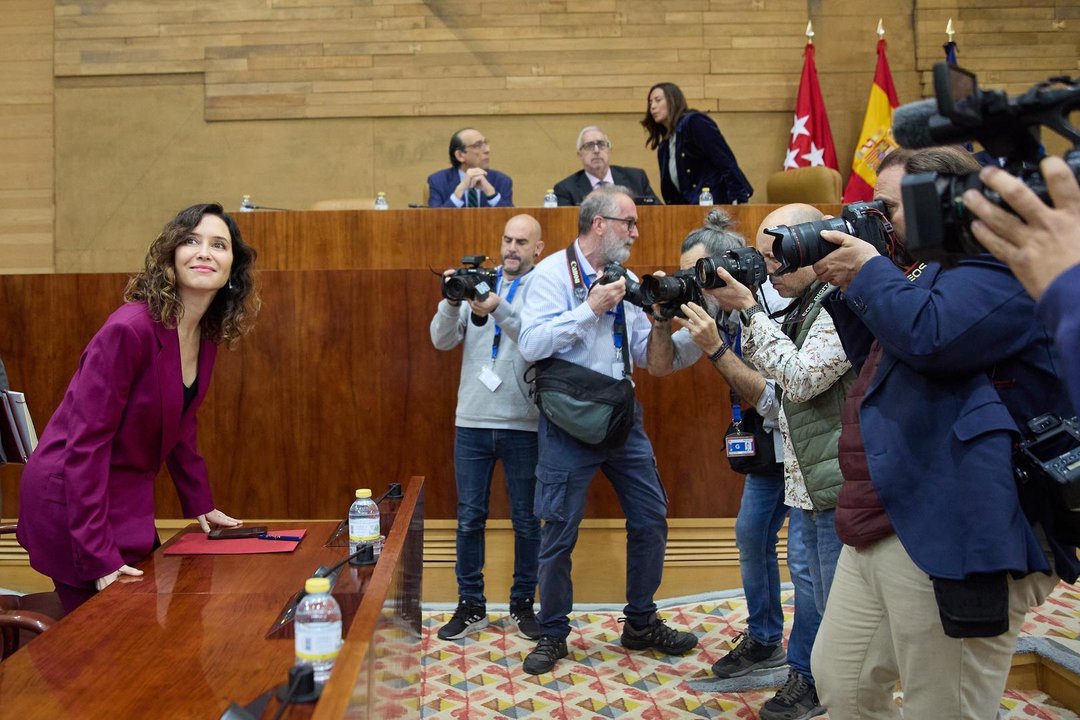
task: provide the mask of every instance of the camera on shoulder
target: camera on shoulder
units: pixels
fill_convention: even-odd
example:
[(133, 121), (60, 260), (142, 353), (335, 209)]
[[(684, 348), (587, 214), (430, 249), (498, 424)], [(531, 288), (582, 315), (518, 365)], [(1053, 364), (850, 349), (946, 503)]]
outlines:
[[(1041, 127), (1048, 127), (1074, 145), (1063, 157), (1075, 176), (1080, 179), (1080, 131), (1069, 122), (1069, 113), (1080, 107), (1080, 78), (1053, 77), (1030, 88), (1018, 98), (1010, 98), (1002, 91), (980, 90), (975, 74), (944, 62), (934, 65), (935, 99), (906, 104), (895, 111), (893, 128), (897, 141), (905, 148), (915, 149), (977, 140), (990, 155), (1004, 160), (1004, 168), (1024, 182), (1046, 204), (1052, 204), (1038, 163), (1045, 153), (1039, 138)], [(1012, 211), (995, 192), (984, 187), (976, 172), (960, 175), (929, 173), (907, 175), (902, 182), (902, 198), (907, 229), (907, 248), (916, 258), (945, 262), (986, 252), (971, 232), (972, 217), (961, 200), (963, 193), (972, 188), (1000, 207)]]

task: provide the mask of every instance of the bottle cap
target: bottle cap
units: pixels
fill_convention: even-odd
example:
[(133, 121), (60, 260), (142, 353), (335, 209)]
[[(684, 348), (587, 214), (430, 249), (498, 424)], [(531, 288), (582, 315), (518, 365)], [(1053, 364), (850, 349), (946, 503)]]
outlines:
[(321, 577), (313, 577), (307, 579), (305, 583), (305, 590), (308, 594), (327, 593), (330, 591), (330, 582), (329, 578)]
[(370, 489), (357, 489), (354, 495), (358, 498), (371, 498), (372, 494)]
[(554, 192), (553, 188), (548, 188), (546, 192), (550, 194)]
[(702, 190), (702, 192), (709, 192), (711, 188), (707, 187), (703, 187)]
[(385, 192), (377, 192), (377, 196), (385, 196)]

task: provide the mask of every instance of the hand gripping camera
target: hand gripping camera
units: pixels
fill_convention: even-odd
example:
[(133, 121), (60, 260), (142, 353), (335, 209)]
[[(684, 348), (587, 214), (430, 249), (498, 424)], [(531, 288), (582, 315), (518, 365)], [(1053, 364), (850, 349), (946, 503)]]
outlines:
[(495, 286), (497, 275), (494, 269), (479, 267), (489, 259), (484, 255), (464, 256), (460, 262), (466, 267), (456, 269), (453, 275), (443, 277), (441, 288), (443, 297), (452, 302), (459, 302), (464, 299), (484, 301)]
[[(1011, 99), (1003, 92), (980, 90), (975, 74), (946, 63), (934, 65), (935, 100), (925, 100), (901, 106), (894, 115), (893, 133), (901, 146), (914, 149), (976, 140), (993, 156), (1005, 159), (1005, 170), (1018, 177), (1047, 204), (1051, 202), (1037, 164), (1044, 153), (1039, 140), (1041, 126), (1046, 126), (1072, 143), (1074, 147), (1063, 156), (1075, 175), (1080, 179), (1080, 131), (1068, 121), (1069, 113), (1080, 107), (1080, 78), (1054, 77), (1035, 85), (1019, 97)], [(972, 218), (962, 203), (962, 194), (974, 188), (1000, 207), (1010, 210), (997, 194), (985, 188), (976, 173), (961, 175), (927, 173), (907, 176), (902, 180), (902, 197), (907, 230), (907, 249), (920, 259), (945, 261), (986, 252), (970, 232)]]

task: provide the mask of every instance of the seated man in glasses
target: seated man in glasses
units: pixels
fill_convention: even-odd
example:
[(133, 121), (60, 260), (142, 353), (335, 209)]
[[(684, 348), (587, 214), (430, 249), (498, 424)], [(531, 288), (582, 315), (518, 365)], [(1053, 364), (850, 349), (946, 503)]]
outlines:
[(559, 206), (578, 206), (596, 187), (618, 185), (629, 189), (636, 204), (659, 204), (644, 169), (611, 165), (610, 160), (612, 144), (604, 132), (596, 126), (587, 126), (580, 131), (577, 141), (577, 154), (583, 168), (560, 181), (553, 187)]
[(428, 207), (512, 207), (512, 180), (508, 175), (489, 169), (490, 159), (490, 146), (486, 138), (478, 131), (472, 128), (464, 128), (455, 133), (450, 140), (449, 155), (452, 167), (434, 173), (428, 177), (429, 195)]

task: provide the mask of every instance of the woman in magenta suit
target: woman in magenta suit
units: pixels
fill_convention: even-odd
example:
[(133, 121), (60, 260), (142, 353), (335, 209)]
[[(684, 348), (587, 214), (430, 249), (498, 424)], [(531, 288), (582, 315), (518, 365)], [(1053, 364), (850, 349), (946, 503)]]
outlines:
[(124, 292), (125, 304), (113, 313), (87, 346), (61, 403), (50, 420), (21, 477), (18, 540), (28, 551), (32, 567), (53, 579), (66, 612), (70, 611), (121, 576), (143, 574), (130, 566), (147, 557), (158, 543), (154, 520), (154, 478), (166, 463), (187, 517), (195, 517), (205, 532), (212, 525), (235, 526), (241, 523), (216, 509), (210, 492), (207, 467), (196, 446), (196, 413), (208, 390), (218, 344), (234, 345), (249, 327), (260, 305), (252, 274), (256, 251), (244, 242), (233, 219), (217, 204), (202, 204), (185, 209), (169, 222), (148, 249), (144, 269), (130, 280)]

